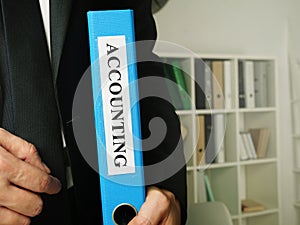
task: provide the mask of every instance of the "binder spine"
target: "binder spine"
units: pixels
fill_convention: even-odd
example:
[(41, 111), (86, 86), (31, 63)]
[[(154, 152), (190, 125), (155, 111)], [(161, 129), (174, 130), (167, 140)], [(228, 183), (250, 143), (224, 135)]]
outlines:
[(141, 147), (140, 119), (138, 97), (137, 77), (134, 40), (133, 14), (132, 10), (110, 10), (106, 11), (94, 11), (88, 12), (88, 19), (91, 65), (91, 70), (93, 94), (95, 127), (96, 131), (97, 144), (100, 179), (103, 223), (105, 225), (121, 224), (126, 224), (134, 217), (144, 201), (145, 197), (142, 154)]

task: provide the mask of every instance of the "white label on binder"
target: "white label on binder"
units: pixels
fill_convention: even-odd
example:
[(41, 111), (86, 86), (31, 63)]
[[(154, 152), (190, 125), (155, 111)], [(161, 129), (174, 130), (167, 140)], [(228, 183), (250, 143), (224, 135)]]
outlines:
[(134, 147), (133, 143), (132, 124), (130, 99), (127, 62), (126, 43), (125, 36), (106, 36), (102, 37), (98, 37), (98, 48), (99, 54), (100, 74), (102, 93), (103, 111), (106, 147), (106, 155), (107, 159), (108, 175), (117, 175), (135, 173)]

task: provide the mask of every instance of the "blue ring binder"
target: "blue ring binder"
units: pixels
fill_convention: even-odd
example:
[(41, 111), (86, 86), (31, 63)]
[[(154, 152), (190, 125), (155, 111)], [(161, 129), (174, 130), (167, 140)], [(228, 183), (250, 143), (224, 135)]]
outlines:
[[(139, 210), (145, 199), (145, 195), (142, 154), (141, 147), (140, 120), (138, 98), (137, 75), (135, 62), (134, 35), (133, 14), (132, 10), (108, 10), (106, 11), (94, 11), (88, 12), (88, 21), (90, 49), (93, 94), (94, 108), (94, 114), (99, 162), (100, 184), (101, 187), (103, 223), (105, 225), (111, 225), (121, 223), (117, 225), (127, 224), (136, 214), (129, 210), (131, 206), (132, 209)], [(115, 217), (124, 214), (121, 218)]]

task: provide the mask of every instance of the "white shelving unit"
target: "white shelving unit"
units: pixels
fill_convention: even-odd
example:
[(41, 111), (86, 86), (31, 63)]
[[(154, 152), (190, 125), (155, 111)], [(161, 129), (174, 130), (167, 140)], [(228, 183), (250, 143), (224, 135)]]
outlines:
[(295, 199), (294, 203), (295, 209), (297, 213), (296, 224), (300, 224), (300, 117), (299, 119), (300, 111), (300, 91), (298, 85), (300, 81), (300, 63), (295, 62), (291, 67), (290, 76), (291, 95), (291, 99), (290, 104), (291, 102), (292, 124), (292, 136), (293, 144), (294, 166), (294, 171), (295, 189)]
[[(188, 183), (188, 199), (189, 203), (198, 203), (201, 199), (199, 188), (199, 180), (203, 173), (207, 175), (210, 181), (211, 187), (214, 194), (215, 200), (224, 202), (227, 206), (232, 216), (234, 225), (280, 225), (280, 194), (278, 176), (278, 139), (278, 111), (276, 91), (277, 79), (276, 59), (273, 57), (268, 57), (237, 55), (209, 54), (201, 54), (197, 55), (186, 53), (168, 53), (157, 51), (158, 55), (166, 60), (164, 62), (170, 62), (175, 59), (180, 65), (183, 71), (191, 76), (186, 79), (187, 89), (191, 103), (191, 107), (187, 109), (178, 109), (177, 111), (182, 125), (186, 127), (188, 131), (184, 143), (186, 155), (193, 151), (194, 153), (188, 163), (187, 171)], [(215, 61), (213, 60), (225, 61), (229, 61), (231, 70), (231, 85), (232, 103), (230, 107), (225, 109), (213, 109), (197, 108), (197, 94), (195, 81), (199, 75), (195, 68), (197, 63), (202, 60)], [(224, 138), (225, 152), (225, 163), (213, 163), (210, 165), (197, 165), (197, 160), (195, 151), (195, 147), (197, 143), (197, 116), (202, 115), (206, 117), (218, 114), (223, 114), (226, 120), (226, 126)], [(256, 62), (264, 62), (268, 64), (267, 83), (267, 103), (263, 107), (249, 108), (245, 108), (239, 107), (239, 62), (244, 60)], [(270, 140), (268, 145), (266, 157), (262, 159), (242, 161), (240, 160), (239, 137), (239, 132), (247, 130), (251, 128), (261, 128), (264, 127), (270, 129)], [(243, 213), (241, 207), (241, 200), (245, 198), (250, 198), (261, 203), (267, 208), (263, 211), (248, 213)], [(300, 151), (299, 149), (298, 160), (299, 187), (300, 185)], [(300, 205), (300, 192), (298, 200), (297, 204)]]

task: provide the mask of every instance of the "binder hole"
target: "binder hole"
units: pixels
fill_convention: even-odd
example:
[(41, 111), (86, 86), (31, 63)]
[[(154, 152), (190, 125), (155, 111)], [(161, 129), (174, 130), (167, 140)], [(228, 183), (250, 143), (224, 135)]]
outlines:
[(132, 205), (123, 203), (119, 205), (114, 209), (112, 217), (113, 217), (113, 220), (116, 225), (126, 225), (137, 215), (137, 211), (136, 210)]

